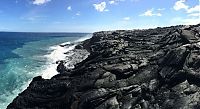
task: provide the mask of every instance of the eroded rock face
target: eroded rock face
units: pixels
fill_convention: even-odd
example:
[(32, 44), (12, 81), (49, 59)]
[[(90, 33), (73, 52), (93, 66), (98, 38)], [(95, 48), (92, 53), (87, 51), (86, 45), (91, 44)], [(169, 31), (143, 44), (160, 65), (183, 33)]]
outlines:
[[(179, 26), (142, 30), (129, 30), (107, 31), (98, 32), (94, 33), (92, 38), (84, 42), (75, 48), (79, 49), (86, 48), (91, 54), (83, 61), (75, 65), (75, 68), (65, 73), (59, 74), (48, 80), (43, 79), (40, 77), (35, 77), (27, 89), (16, 98), (13, 101), (8, 107), (8, 109), (26, 108), (35, 109), (181, 109), (200, 108), (200, 31), (200, 25), (188, 26)], [(65, 70), (65, 67), (60, 66), (60, 71)]]

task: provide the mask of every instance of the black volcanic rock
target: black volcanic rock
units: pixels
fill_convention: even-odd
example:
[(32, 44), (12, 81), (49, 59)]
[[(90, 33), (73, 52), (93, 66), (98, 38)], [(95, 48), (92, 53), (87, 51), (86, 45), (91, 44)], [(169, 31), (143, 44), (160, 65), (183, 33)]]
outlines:
[(76, 64), (74, 69), (67, 73), (63, 72), (67, 69), (61, 64), (58, 67), (58, 71), (62, 72), (49, 80), (42, 79), (41, 77), (35, 77), (26, 90), (19, 94), (8, 107), (8, 109), (87, 109), (200, 109), (200, 24), (196, 25), (188, 26), (176, 26), (143, 30), (129, 30), (103, 31), (94, 33), (92, 38), (83, 42), (75, 48), (80, 49), (87, 49), (90, 53), (89, 57), (77, 64)]
[(65, 66), (65, 62), (63, 61), (59, 61), (59, 63), (56, 70), (57, 70), (57, 72), (61, 73), (59, 74), (66, 73), (66, 69), (67, 70)]

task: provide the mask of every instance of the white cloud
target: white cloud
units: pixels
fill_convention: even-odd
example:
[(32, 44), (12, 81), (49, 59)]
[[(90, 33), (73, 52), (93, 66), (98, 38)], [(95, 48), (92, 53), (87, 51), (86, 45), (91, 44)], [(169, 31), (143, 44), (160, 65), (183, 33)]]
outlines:
[(116, 5), (120, 3), (118, 2), (124, 2), (126, 0), (110, 0), (108, 3), (112, 5), (115, 4)]
[(101, 12), (106, 11), (108, 11), (108, 9), (106, 9), (106, 2), (102, 2), (98, 4), (93, 4), (93, 5), (97, 11)]
[(187, 9), (187, 13), (199, 12), (200, 14), (200, 5), (197, 5), (191, 8)]
[(52, 0), (34, 0), (33, 3), (35, 5), (41, 5), (51, 1)]
[(156, 10), (160, 11), (164, 11), (166, 9), (164, 8), (159, 8)]
[(200, 12), (200, 4), (190, 8), (189, 6), (185, 4), (186, 0), (180, 0), (176, 2), (174, 6), (174, 10), (178, 11), (179, 10), (183, 9), (188, 13)]
[(153, 12), (153, 9), (150, 9), (148, 10), (139, 16), (162, 16), (162, 14), (160, 13)]
[(124, 17), (123, 20), (128, 21), (130, 20), (130, 17)]
[(189, 25), (187, 24), (196, 24), (197, 21), (199, 24), (200, 20), (200, 4), (195, 6), (191, 7), (185, 4), (186, 0), (180, 0), (176, 2), (174, 6), (174, 10), (178, 11), (182, 9), (186, 10), (185, 11), (185, 14), (188, 16), (185, 18), (181, 18), (181, 23)]
[(186, 0), (180, 0), (176, 2), (173, 8), (176, 10), (185, 9), (187, 10), (188, 8), (188, 6), (184, 4)]
[(142, 15), (147, 16), (153, 16), (152, 10), (148, 10)]
[(69, 6), (68, 5), (67, 10), (72, 10), (71, 6)]
[(115, 4), (115, 2), (116, 1), (113, 0), (109, 1), (109, 4)]

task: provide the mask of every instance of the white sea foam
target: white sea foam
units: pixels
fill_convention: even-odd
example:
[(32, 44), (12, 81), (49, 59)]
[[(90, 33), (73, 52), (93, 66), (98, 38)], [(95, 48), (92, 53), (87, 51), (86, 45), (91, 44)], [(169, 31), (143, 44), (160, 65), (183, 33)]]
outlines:
[[(68, 57), (73, 56), (73, 53), (71, 53), (73, 49), (74, 49), (78, 42), (84, 41), (85, 40), (91, 38), (91, 34), (87, 35), (83, 37), (79, 38), (81, 39), (76, 40), (73, 42), (72, 43), (74, 43), (74, 45), (62, 47), (59, 45), (62, 45), (71, 44), (71, 42), (66, 42), (58, 45), (52, 46), (48, 49), (51, 50), (51, 53), (47, 55), (44, 56), (47, 58), (47, 63), (48, 63), (46, 67), (44, 67), (44, 70), (42, 72), (42, 77), (45, 79), (49, 79), (55, 75), (58, 74), (57, 70), (56, 70), (58, 65), (56, 63), (57, 61), (66, 60), (67, 60)], [(66, 62), (66, 65), (70, 65), (70, 60), (67, 64)], [(64, 53), (68, 52), (70, 53), (66, 54)]]
[(71, 42), (65, 42), (59, 45), (64, 45), (71, 44)]
[(55, 62), (60, 60), (64, 60), (66, 56), (67, 55), (63, 54), (69, 51), (74, 49), (75, 45), (74, 45), (67, 47), (62, 47), (58, 45), (56, 46), (51, 47), (53, 50), (50, 54), (46, 55), (47, 59), (51, 62), (55, 63)]
[(59, 73), (56, 71), (57, 67), (57, 66), (56, 62), (61, 60), (65, 60), (66, 56), (64, 53), (74, 49), (75, 45), (67, 47), (62, 47), (58, 45), (57, 46), (53, 46), (50, 48), (54, 50), (49, 54), (44, 56), (48, 59), (47, 62), (48, 63), (49, 63), (46, 67), (42, 72), (42, 77), (46, 79), (49, 79), (55, 75)]

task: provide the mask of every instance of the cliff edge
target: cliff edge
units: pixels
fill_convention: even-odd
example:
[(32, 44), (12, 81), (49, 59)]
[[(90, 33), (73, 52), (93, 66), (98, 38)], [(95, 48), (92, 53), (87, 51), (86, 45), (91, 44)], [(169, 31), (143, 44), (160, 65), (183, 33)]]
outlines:
[(128, 30), (106, 31), (93, 33), (93, 37), (90, 39), (77, 46), (76, 49), (87, 49), (91, 54), (83, 61), (75, 65), (75, 68), (71, 70), (66, 69), (62, 67), (59, 74), (48, 80), (46, 80), (39, 76), (34, 78), (27, 89), (18, 95), (7, 108), (10, 109), (196, 109), (200, 108), (200, 24), (196, 25), (188, 26), (176, 26), (142, 30)]

